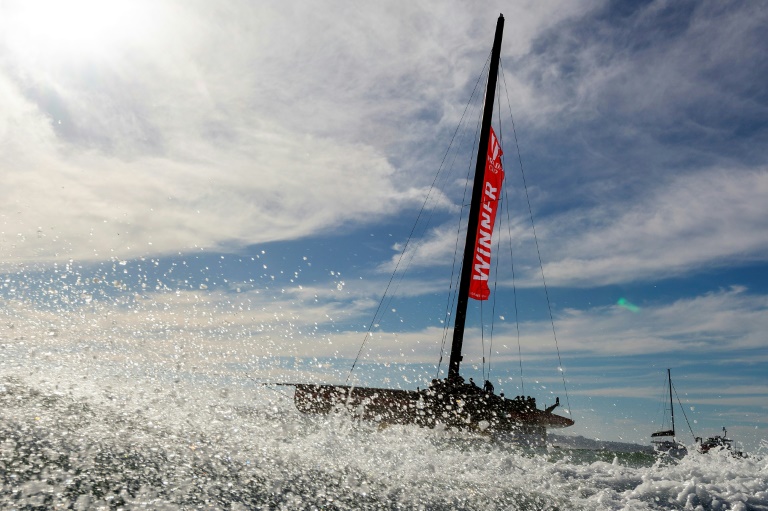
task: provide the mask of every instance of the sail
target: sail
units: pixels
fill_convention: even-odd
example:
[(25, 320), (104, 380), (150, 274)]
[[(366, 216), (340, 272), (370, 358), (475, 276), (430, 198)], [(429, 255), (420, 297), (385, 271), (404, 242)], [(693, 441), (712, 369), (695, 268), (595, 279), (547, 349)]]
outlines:
[(504, 173), (502, 166), (501, 159), (503, 152), (492, 126), (490, 132), (482, 192), (482, 200), (476, 235), (472, 268), (472, 278), (470, 284), (469, 297), (478, 300), (487, 300), (491, 294), (488, 285), (491, 263), (491, 241)]

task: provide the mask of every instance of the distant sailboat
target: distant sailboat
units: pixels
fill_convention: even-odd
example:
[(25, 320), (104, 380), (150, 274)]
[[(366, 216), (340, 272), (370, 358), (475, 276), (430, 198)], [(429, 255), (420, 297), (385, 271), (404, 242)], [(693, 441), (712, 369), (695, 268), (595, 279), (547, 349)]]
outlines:
[[(667, 377), (669, 392), (669, 401), (671, 421), (671, 429), (656, 432), (651, 435), (652, 438), (664, 438), (661, 440), (652, 440), (656, 453), (667, 454), (674, 457), (681, 457), (688, 454), (688, 448), (682, 443), (677, 440), (675, 428), (671, 375), (670, 369), (667, 369)], [(701, 437), (696, 437), (691, 429), (695, 441), (698, 445), (697, 450), (702, 453), (707, 453), (714, 450), (727, 450), (735, 457), (747, 457), (744, 453), (740, 451), (733, 450), (732, 445), (734, 440), (727, 438), (727, 430), (723, 426), (723, 435), (710, 437), (703, 441)]]
[(681, 457), (687, 454), (687, 449), (685, 445), (677, 441), (676, 434), (674, 416), (674, 410), (672, 393), (671, 370), (667, 369), (669, 396), (669, 407), (671, 418), (671, 429), (654, 432), (651, 436), (653, 438), (661, 438), (661, 440), (652, 440), (655, 452), (666, 454), (675, 457)]
[(514, 432), (545, 439), (547, 428), (564, 428), (574, 424), (573, 419), (552, 413), (560, 402), (558, 398), (553, 405), (539, 409), (534, 398), (521, 396), (511, 399), (496, 393), (488, 380), (482, 388), (471, 382), (467, 383), (460, 374), (465, 324), (469, 299), (484, 300), (488, 298), (487, 278), (490, 265), (490, 242), (503, 174), (501, 166), (501, 147), (491, 126), (504, 22), (503, 16), (499, 16), (492, 50), (467, 229), (457, 303), (454, 318), (454, 326), (447, 377), (443, 379), (434, 379), (427, 389), (406, 390), (327, 384), (283, 383), (295, 387), (294, 401), (300, 412), (325, 414), (341, 408), (357, 418), (389, 424), (413, 424), (431, 428), (440, 423), (450, 428), (499, 432)]

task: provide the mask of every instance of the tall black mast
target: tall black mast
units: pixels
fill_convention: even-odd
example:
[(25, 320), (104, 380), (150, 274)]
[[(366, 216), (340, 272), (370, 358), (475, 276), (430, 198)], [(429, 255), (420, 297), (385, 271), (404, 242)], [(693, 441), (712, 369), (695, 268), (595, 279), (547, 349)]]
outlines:
[(674, 410), (672, 392), (671, 376), (671, 372), (668, 367), (668, 380), (669, 386), (670, 408), (671, 415), (672, 431), (672, 436), (675, 437)]
[(477, 158), (475, 175), (468, 221), (466, 239), (456, 314), (455, 318), (449, 365), (448, 378), (453, 379), (459, 376), (460, 363), (462, 359), (462, 347), (472, 270), (475, 243), (482, 196), (482, 192), (493, 110), (504, 22), (504, 17), (500, 14), (497, 23), (491, 57)]

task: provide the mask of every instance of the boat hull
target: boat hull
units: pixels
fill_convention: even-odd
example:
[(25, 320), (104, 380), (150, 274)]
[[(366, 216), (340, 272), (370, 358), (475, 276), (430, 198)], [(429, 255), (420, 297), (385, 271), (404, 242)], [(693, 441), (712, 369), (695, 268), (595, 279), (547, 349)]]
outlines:
[(423, 390), (406, 390), (360, 387), (341, 385), (296, 384), (294, 399), (298, 411), (311, 414), (326, 414), (337, 411), (345, 412), (359, 419), (387, 424), (414, 424), (425, 427), (435, 427), (439, 423), (452, 428), (496, 432), (531, 433), (546, 436), (547, 428), (562, 428), (574, 425), (572, 420), (535, 407), (535, 401), (531, 398), (507, 399), (469, 385), (453, 386), (436, 386)]
[(657, 454), (670, 456), (674, 458), (681, 458), (687, 455), (688, 451), (685, 445), (674, 440), (661, 440), (659, 441), (653, 441), (654, 450)]

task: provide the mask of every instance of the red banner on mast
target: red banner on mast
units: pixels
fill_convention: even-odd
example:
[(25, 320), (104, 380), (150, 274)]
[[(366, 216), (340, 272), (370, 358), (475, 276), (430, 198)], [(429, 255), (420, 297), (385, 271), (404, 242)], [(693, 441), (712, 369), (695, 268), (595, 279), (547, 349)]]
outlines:
[(484, 177), (482, 199), (478, 221), (477, 236), (475, 241), (469, 297), (478, 300), (487, 300), (491, 294), (488, 286), (491, 258), (491, 241), (495, 220), (500, 192), (504, 175), (501, 160), (503, 152), (493, 129), (491, 127)]

